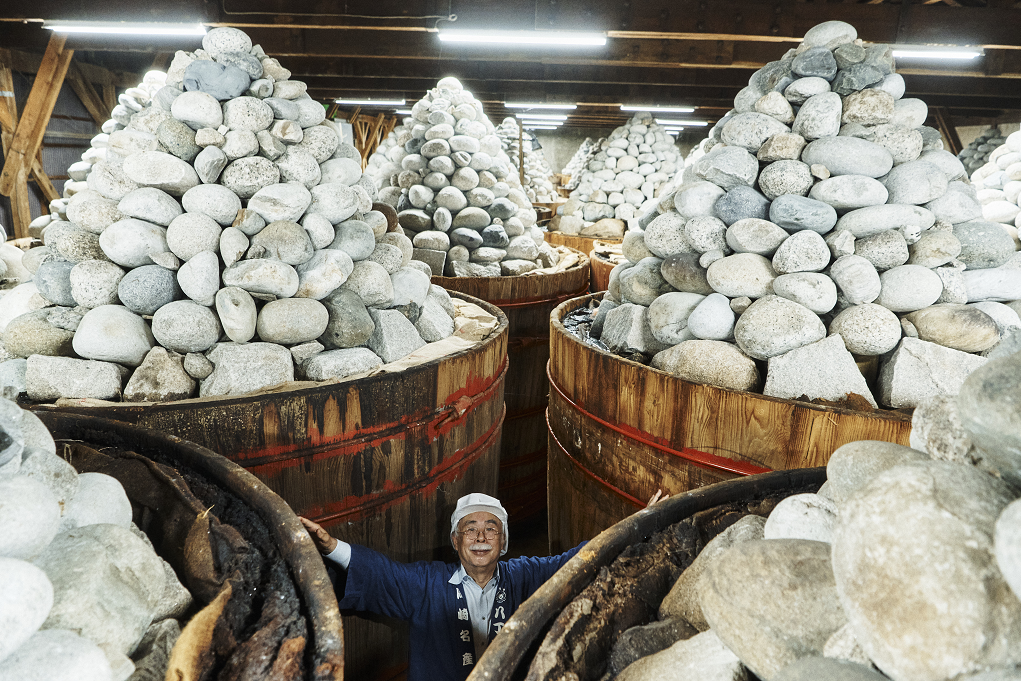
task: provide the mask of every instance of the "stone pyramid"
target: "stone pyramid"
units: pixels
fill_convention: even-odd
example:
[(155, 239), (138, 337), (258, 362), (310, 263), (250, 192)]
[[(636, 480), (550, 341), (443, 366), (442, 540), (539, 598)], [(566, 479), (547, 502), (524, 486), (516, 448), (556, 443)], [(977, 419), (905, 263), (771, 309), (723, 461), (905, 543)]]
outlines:
[[(643, 229), (627, 232), (622, 249), (628, 262), (616, 268), (592, 330), (608, 348), (689, 380), (783, 397), (912, 408), (935, 393), (955, 393), (970, 372), (1014, 341), (1021, 296), (1021, 256), (1008, 228), (986, 221), (961, 161), (943, 149), (938, 131), (924, 126), (928, 109), (922, 100), (907, 98), (888, 46), (862, 43), (846, 22), (826, 22), (810, 30), (799, 47), (757, 71), (735, 99), (734, 109), (721, 119), (684, 171), (681, 185), (638, 220)], [(871, 388), (862, 373), (879, 373)]]

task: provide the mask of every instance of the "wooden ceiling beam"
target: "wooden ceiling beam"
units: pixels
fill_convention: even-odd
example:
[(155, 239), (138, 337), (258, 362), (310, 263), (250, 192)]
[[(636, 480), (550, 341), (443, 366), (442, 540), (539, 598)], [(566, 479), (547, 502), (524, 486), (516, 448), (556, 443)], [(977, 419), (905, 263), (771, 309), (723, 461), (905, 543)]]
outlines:
[(54, 33), (51, 38), (22, 113), (13, 139), (7, 152), (3, 169), (0, 173), (0, 194), (10, 197), (16, 186), (24, 182), (36, 158), (51, 114), (73, 54), (72, 50), (65, 49), (65, 37)]

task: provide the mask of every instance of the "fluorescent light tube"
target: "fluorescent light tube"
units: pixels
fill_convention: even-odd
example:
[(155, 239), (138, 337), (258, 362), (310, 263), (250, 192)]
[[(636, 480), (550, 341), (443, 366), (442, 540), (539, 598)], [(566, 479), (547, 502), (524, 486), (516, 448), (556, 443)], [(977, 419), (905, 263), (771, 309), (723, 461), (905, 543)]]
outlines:
[(341, 104), (359, 105), (370, 106), (388, 107), (399, 106), (403, 106), (407, 103), (404, 98), (397, 100), (389, 100), (381, 99), (377, 100), (373, 99), (336, 99), (334, 103)]
[(653, 113), (692, 113), (696, 109), (689, 107), (669, 107), (647, 106), (643, 106), (621, 105), (620, 110), (625, 111), (647, 111)]
[(968, 60), (976, 58), (982, 55), (981, 51), (973, 50), (940, 50), (936, 49), (932, 50), (920, 49), (893, 49), (892, 56), (896, 58), (934, 59), (943, 60)]
[(558, 129), (558, 126), (552, 125), (537, 125), (533, 126), (529, 125), (524, 127), (528, 130), (554, 130)]
[(177, 24), (137, 23), (133, 24), (117, 22), (88, 22), (56, 23), (44, 23), (43, 28), (60, 33), (143, 35), (203, 36), (207, 33), (206, 28), (200, 24)]
[(668, 119), (655, 119), (655, 123), (665, 126), (698, 127), (703, 127), (709, 124), (705, 121), (678, 120)]
[(545, 114), (518, 113), (516, 117), (523, 120), (532, 120), (555, 121), (565, 121), (568, 117), (567, 115)]
[(444, 30), (438, 32), (439, 40), (446, 42), (488, 44), (502, 44), (539, 45), (547, 47), (592, 46), (602, 46), (606, 44), (606, 35), (599, 33), (565, 32), (555, 31), (505, 31), (483, 30)]
[(505, 102), (504, 105), (507, 108), (541, 109), (568, 110), (573, 110), (577, 108), (577, 105), (573, 104), (541, 104), (537, 103), (533, 104), (529, 103), (515, 103)]
[(410, 109), (398, 109), (393, 112), (397, 115), (403, 115), (408, 116), (413, 115), (413, 111)]

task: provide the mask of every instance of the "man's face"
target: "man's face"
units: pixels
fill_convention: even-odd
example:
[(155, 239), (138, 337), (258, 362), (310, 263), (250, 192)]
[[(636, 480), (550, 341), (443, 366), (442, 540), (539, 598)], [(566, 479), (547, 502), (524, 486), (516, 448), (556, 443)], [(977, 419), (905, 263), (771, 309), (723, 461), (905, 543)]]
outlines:
[(460, 520), (454, 539), (455, 548), (463, 565), (484, 568), (496, 563), (499, 559), (503, 546), (503, 529), (500, 520), (493, 514), (483, 511), (477, 511), (466, 516)]

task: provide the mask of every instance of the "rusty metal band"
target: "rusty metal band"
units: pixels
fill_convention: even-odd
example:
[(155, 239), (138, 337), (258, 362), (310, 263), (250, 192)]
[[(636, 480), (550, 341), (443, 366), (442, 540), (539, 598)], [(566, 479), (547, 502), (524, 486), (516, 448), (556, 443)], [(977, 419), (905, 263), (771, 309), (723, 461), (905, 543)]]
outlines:
[(414, 414), (414, 420), (410, 419), (388, 424), (386, 428), (369, 432), (358, 430), (347, 433), (348, 437), (338, 440), (333, 440), (316, 445), (302, 447), (300, 453), (290, 450), (267, 456), (243, 458), (238, 461), (246, 468), (250, 470), (263, 466), (290, 461), (296, 458), (317, 459), (325, 455), (343, 455), (356, 452), (374, 442), (386, 440), (399, 434), (422, 428), (448, 428), (453, 424), (458, 423), (479, 404), (488, 401), (504, 382), (509, 364), (505, 359), (501, 366), (499, 374), (495, 376), (483, 391), (474, 395), (464, 397), (423, 414), (419, 413)]
[(555, 303), (558, 305), (563, 302), (570, 299), (587, 293), (589, 288), (589, 284), (587, 280), (583, 287), (575, 291), (568, 293), (546, 298), (531, 298), (522, 300), (514, 299), (508, 299), (486, 300), (491, 304), (501, 308), (513, 308), (522, 307), (547, 303)]
[(603, 487), (639, 509), (645, 508), (647, 504), (610, 483), (589, 470), (573, 457), (561, 443), (555, 434), (549, 420), (549, 412), (547, 409), (547, 421), (549, 437), (564, 456), (570, 461), (572, 465), (584, 475)]
[(770, 472), (772, 469), (715, 455), (691, 448), (675, 449), (656, 442), (655, 437), (636, 428), (625, 428), (602, 419), (586, 410), (566, 395), (551, 375), (549, 361), (547, 367), (547, 374), (551, 388), (574, 409), (588, 418), (625, 437), (637, 441), (662, 452), (688, 461), (703, 468), (744, 476)]

